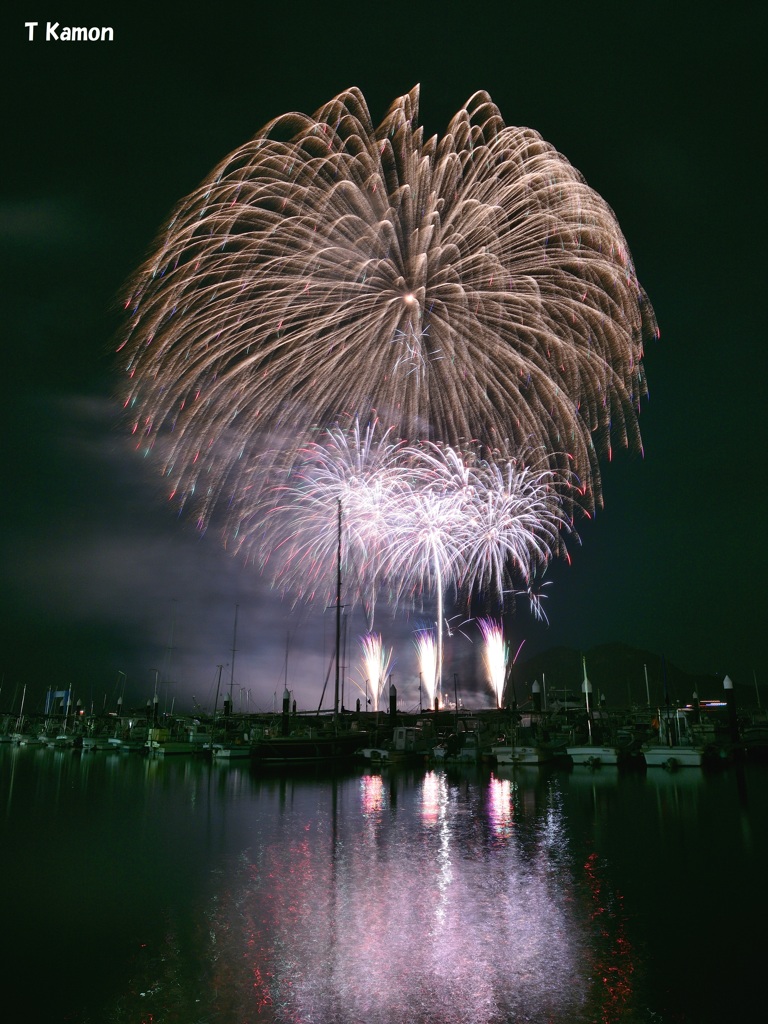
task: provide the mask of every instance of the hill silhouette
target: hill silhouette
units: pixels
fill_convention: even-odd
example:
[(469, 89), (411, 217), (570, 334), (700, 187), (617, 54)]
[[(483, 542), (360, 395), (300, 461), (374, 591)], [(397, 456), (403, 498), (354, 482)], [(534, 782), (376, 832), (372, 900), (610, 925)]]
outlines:
[[(690, 704), (695, 691), (701, 701), (724, 699), (723, 676), (688, 673), (653, 652), (621, 644), (605, 644), (583, 651), (562, 647), (552, 648), (512, 666), (510, 684), (513, 688), (519, 705), (529, 700), (533, 683), (536, 679), (545, 690), (549, 700), (583, 701), (582, 681), (584, 676), (583, 657), (592, 691), (593, 707), (601, 699), (607, 707), (645, 706), (650, 700), (651, 706), (664, 706), (668, 693), (670, 704)], [(752, 687), (736, 686), (734, 692), (740, 706), (751, 707), (757, 704), (755, 691)]]

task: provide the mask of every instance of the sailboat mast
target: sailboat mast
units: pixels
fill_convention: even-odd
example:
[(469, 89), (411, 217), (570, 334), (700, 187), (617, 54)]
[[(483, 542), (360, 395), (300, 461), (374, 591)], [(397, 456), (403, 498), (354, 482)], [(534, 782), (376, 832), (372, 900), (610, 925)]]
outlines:
[(218, 701), (220, 689), (222, 669), (223, 665), (218, 665), (218, 674), (216, 691), (214, 705), (212, 731), (212, 738), (215, 731), (216, 720)]
[(233, 633), (233, 639), (232, 652), (229, 695), (230, 713), (234, 712), (233, 699), (234, 677), (235, 656), (236, 652), (237, 628), (239, 605), (236, 604), (235, 609), (235, 613)]
[(338, 528), (337, 551), (337, 584), (336, 607), (336, 636), (335, 681), (334, 712), (334, 724), (337, 720), (339, 704), (340, 670), (341, 624), (341, 547), (342, 525), (342, 506), (341, 499), (338, 499)]
[(17, 731), (21, 731), (23, 720), (23, 715), (25, 699), (27, 684), (25, 683), (23, 687), (19, 715), (17, 721)]

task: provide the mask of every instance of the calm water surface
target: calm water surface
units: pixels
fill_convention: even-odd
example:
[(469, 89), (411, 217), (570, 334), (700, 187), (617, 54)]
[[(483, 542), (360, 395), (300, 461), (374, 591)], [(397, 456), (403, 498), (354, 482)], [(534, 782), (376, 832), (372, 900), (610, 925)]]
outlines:
[(186, 758), (155, 760), (133, 755), (0, 747), (0, 861), (2, 880), (4, 1002), (19, 1006), (17, 1020), (85, 1024), (248, 1024), (511, 1024), (674, 1023), (753, 1019), (768, 971), (766, 874), (768, 845), (768, 767), (733, 768), (711, 775), (692, 770), (621, 776), (613, 770), (385, 770), (385, 774), (256, 774), (247, 764), (218, 765)]

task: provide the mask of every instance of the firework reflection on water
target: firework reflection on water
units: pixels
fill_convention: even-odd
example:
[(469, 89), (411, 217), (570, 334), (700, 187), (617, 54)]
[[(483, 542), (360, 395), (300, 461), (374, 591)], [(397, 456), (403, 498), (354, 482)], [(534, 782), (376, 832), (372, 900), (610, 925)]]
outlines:
[(331, 1022), (345, 1024), (505, 1024), (523, 1019), (531, 1024), (580, 1024), (623, 1021), (633, 993), (629, 983), (622, 992), (621, 1005), (609, 1005), (596, 965), (610, 963), (613, 929), (619, 937), (620, 926), (590, 914), (596, 862), (585, 885), (582, 866), (571, 852), (557, 792), (540, 785), (524, 804), (514, 779), (494, 777), (473, 784), (432, 771), (398, 792), (398, 779), (372, 775), (344, 781), (312, 809), (284, 789), (279, 827), (267, 840), (254, 820), (254, 844), (226, 877), (199, 922), (200, 961), (204, 966), (193, 1005), (189, 989), (183, 997), (176, 974), (181, 952), (171, 936), (164, 960), (166, 975), (145, 991), (146, 1011), (161, 1012), (168, 998), (187, 1000), (195, 1021)]

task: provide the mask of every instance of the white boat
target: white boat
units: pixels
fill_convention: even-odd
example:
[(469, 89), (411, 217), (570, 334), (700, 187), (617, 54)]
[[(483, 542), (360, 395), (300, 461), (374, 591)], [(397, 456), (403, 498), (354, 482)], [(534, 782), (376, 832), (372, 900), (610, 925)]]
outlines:
[(585, 765), (592, 768), (604, 766), (618, 766), (619, 750), (613, 746), (589, 744), (582, 745), (566, 746), (566, 752), (571, 759), (574, 765)]
[(52, 736), (48, 736), (45, 741), (48, 748), (59, 750), (80, 748), (82, 744), (82, 736), (71, 732), (63, 731)]
[(566, 752), (574, 766), (583, 765), (593, 768), (604, 766), (618, 766), (619, 752), (617, 746), (595, 743), (593, 739), (593, 719), (595, 714), (590, 706), (590, 695), (592, 691), (592, 686), (587, 674), (585, 657), (582, 657), (583, 672), (582, 691), (585, 697), (585, 708), (589, 738), (587, 744), (576, 744), (566, 745)]
[(520, 766), (525, 765), (534, 766), (552, 762), (555, 758), (555, 751), (536, 745), (512, 744), (499, 744), (491, 747), (491, 753), (495, 757), (497, 765), (515, 765)]
[(212, 758), (219, 760), (245, 759), (251, 757), (251, 746), (250, 742), (225, 741), (214, 741), (211, 746), (211, 752)]
[(672, 770), (681, 767), (701, 767), (704, 752), (700, 748), (678, 744), (668, 745), (645, 745), (642, 750), (647, 767), (660, 767)]
[(704, 750), (703, 746), (694, 743), (687, 718), (680, 709), (667, 709), (658, 713), (659, 733), (658, 742), (643, 744), (642, 753), (648, 767), (660, 767), (672, 770), (682, 767), (701, 767)]
[(497, 765), (525, 765), (534, 766), (551, 763), (563, 757), (564, 753), (564, 738), (558, 733), (553, 733), (545, 721), (527, 714), (522, 716), (520, 723), (511, 729), (509, 733), (491, 746), (491, 754)]

